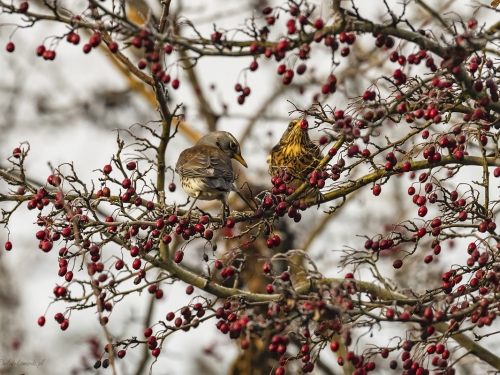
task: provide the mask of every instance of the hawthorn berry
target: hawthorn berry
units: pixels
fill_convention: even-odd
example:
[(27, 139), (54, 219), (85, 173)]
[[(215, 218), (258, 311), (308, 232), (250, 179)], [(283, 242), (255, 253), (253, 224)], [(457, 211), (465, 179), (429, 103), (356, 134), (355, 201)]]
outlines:
[(25, 1), (23, 2), (19, 5), (19, 11), (22, 13), (26, 13), (28, 11), (29, 7), (29, 3)]

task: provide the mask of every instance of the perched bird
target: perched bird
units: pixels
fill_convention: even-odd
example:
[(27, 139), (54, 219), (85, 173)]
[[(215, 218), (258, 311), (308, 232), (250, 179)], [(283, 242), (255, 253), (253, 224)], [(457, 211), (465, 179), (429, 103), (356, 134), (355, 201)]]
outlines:
[(301, 119), (294, 119), (289, 124), (282, 136), (278, 144), (271, 149), (268, 159), (268, 170), (270, 175), (277, 175), (280, 171), (284, 171), (293, 178), (287, 185), (297, 188), (307, 179), (308, 174), (312, 172), (317, 166), (323, 157), (320, 148), (310, 139), (306, 126), (301, 126)]
[(183, 151), (180, 155), (177, 162), (175, 170), (179, 175), (182, 188), (187, 194), (195, 199), (187, 214), (189, 214), (197, 200), (220, 200), (222, 203), (222, 216), (223, 222), (225, 222), (226, 212), (229, 212), (228, 201), (229, 192), (234, 191), (238, 193), (233, 183), (236, 177), (233, 171), (232, 163), (231, 159), (235, 159), (247, 168), (247, 164), (241, 155), (240, 145), (233, 135), (225, 131), (214, 131), (202, 137), (194, 146)]

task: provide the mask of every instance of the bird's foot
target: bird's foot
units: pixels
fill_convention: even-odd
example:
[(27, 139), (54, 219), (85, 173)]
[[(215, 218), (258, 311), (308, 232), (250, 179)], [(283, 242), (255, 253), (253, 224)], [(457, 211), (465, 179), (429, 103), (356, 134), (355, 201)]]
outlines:
[(216, 216), (219, 218), (220, 218), (220, 222), (218, 226), (218, 228), (222, 228), (225, 227), (227, 219), (227, 218), (225, 214), (221, 214)]

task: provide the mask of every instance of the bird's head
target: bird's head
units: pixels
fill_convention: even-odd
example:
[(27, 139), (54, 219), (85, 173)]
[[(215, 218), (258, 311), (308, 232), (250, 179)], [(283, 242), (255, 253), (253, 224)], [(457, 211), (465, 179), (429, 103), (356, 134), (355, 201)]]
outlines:
[(197, 145), (205, 145), (215, 147), (217, 147), (230, 156), (239, 162), (244, 166), (247, 167), (247, 163), (246, 162), (241, 155), (241, 151), (240, 146), (238, 142), (234, 136), (230, 133), (225, 131), (214, 131), (202, 137), (197, 143)]
[(287, 128), (281, 137), (280, 142), (282, 145), (301, 144), (305, 144), (311, 141), (306, 128), (301, 128), (301, 119), (293, 119), (289, 124)]

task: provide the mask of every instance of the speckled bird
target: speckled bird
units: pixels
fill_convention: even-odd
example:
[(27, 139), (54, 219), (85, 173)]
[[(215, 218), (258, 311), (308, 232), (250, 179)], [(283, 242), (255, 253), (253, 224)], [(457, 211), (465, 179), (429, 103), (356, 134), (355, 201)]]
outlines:
[(268, 159), (268, 170), (270, 175), (275, 175), (281, 170), (285, 170), (293, 179), (288, 185), (297, 188), (307, 179), (307, 175), (315, 169), (323, 157), (320, 148), (310, 138), (307, 129), (301, 128), (301, 119), (294, 119), (289, 124), (282, 136), (278, 144), (271, 149)]
[(234, 136), (228, 132), (224, 131), (214, 131), (202, 137), (194, 146), (183, 151), (180, 155), (177, 162), (175, 170), (179, 175), (182, 188), (189, 196), (195, 199), (188, 212), (189, 214), (197, 200), (219, 200), (222, 204), (222, 218), (225, 222), (226, 212), (229, 212), (228, 200), (228, 196), (231, 191), (237, 192), (236, 188), (233, 183), (236, 177), (233, 171), (232, 163), (231, 159), (235, 159), (247, 168), (247, 164), (241, 155), (240, 145)]

